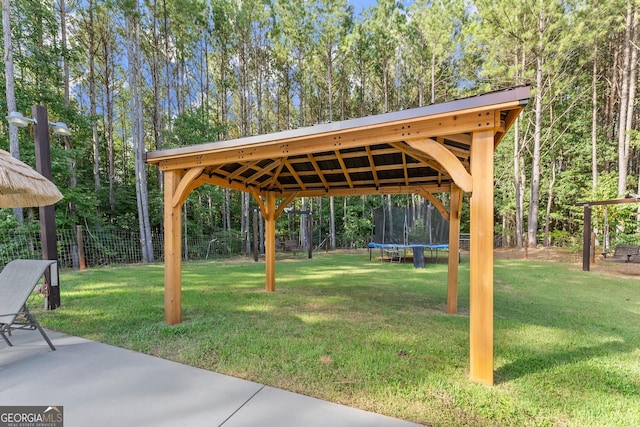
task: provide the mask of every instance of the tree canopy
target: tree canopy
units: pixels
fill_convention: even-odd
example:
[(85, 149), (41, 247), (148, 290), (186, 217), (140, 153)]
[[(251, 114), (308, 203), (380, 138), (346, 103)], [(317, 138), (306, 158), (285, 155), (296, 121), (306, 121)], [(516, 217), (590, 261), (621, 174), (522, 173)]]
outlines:
[[(640, 191), (640, 153), (637, 98), (638, 0), (600, 2), (589, 0), (474, 0), (382, 0), (358, 12), (348, 0), (169, 0), (54, 0), (34, 2), (3, 1), (4, 33), (3, 57), (12, 52), (12, 70), (5, 61), (0, 66), (6, 95), (0, 102), (3, 117), (14, 107), (27, 116), (32, 104), (47, 104), (50, 120), (66, 122), (73, 131), (72, 137), (52, 137), (54, 181), (66, 197), (57, 207), (57, 225), (87, 224), (94, 227), (162, 231), (161, 175), (157, 169), (139, 162), (144, 151), (241, 137), (427, 105), (520, 84), (532, 86), (533, 99), (496, 152), (496, 230), (509, 244), (565, 244), (579, 239), (582, 222), (578, 200), (615, 198)], [(338, 197), (341, 210), (322, 200), (298, 201), (321, 213), (316, 219), (326, 231), (334, 213), (338, 242), (347, 245), (371, 238), (371, 211), (381, 206), (414, 206), (423, 200), (418, 196)], [(207, 235), (220, 228), (248, 230), (250, 200), (242, 194), (207, 186), (194, 191), (185, 207), (185, 226), (190, 232)], [(638, 221), (636, 207), (614, 207), (608, 217), (621, 235), (636, 232)], [(20, 130), (19, 157), (33, 165), (33, 145), (28, 131)], [(0, 148), (10, 149), (10, 126), (0, 121)], [(13, 227), (14, 222), (8, 218), (2, 226)]]

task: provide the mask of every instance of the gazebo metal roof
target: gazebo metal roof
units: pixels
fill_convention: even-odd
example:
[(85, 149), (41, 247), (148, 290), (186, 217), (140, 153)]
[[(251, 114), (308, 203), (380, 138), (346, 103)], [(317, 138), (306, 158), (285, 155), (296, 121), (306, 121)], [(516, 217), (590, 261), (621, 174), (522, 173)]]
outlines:
[[(182, 205), (192, 190), (203, 184), (211, 184), (251, 193), (258, 204), (265, 220), (265, 289), (275, 292), (275, 222), (289, 202), (297, 197), (417, 193), (430, 200), (450, 223), (447, 313), (457, 313), (458, 257), (462, 192), (470, 193), (470, 374), (473, 381), (493, 384), (493, 151), (528, 102), (530, 95), (529, 86), (519, 86), (468, 98), (413, 109), (256, 136), (148, 152), (145, 160), (164, 171), (165, 297), (165, 321), (173, 325), (181, 321), (181, 241)], [(449, 206), (445, 206), (433, 193), (450, 192)]]
[(469, 98), (418, 108), (262, 135), (156, 151), (147, 153), (147, 162), (158, 165), (161, 170), (192, 169), (199, 171), (199, 181), (263, 195), (272, 190), (281, 198), (294, 194), (299, 197), (314, 196), (389, 193), (448, 192), (454, 180), (464, 191), (471, 191), (469, 173), (472, 132), (487, 129), (494, 131), (494, 145), (498, 144), (529, 98), (529, 87), (518, 87)]

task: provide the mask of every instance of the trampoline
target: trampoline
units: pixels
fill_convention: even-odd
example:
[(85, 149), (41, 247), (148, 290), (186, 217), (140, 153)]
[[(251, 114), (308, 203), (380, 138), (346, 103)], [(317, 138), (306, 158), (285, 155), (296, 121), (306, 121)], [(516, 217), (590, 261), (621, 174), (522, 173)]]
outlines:
[(429, 249), (431, 259), (438, 259), (438, 250), (444, 250), (448, 251), (450, 245), (446, 244), (399, 244), (389, 243), (387, 244), (370, 242), (368, 245), (370, 258), (370, 262), (372, 259), (372, 254), (374, 249), (380, 249), (380, 258), (381, 260), (387, 257), (392, 261), (396, 261), (401, 262), (406, 256), (407, 249), (411, 249), (413, 253), (413, 257), (414, 267), (419, 268), (424, 267), (424, 250)]

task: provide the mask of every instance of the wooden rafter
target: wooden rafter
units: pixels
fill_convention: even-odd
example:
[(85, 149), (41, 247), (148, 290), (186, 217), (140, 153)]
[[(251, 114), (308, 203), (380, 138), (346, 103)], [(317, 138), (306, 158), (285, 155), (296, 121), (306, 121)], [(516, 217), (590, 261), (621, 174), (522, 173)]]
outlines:
[(328, 190), (330, 186), (326, 179), (322, 170), (319, 166), (317, 162), (312, 154), (308, 154), (308, 158), (311, 163), (313, 166), (316, 173), (321, 180), (326, 191), (327, 190)]
[(368, 147), (365, 147), (371, 170), (371, 171), (373, 175), (375, 187), (378, 188), (380, 187), (380, 183), (377, 170), (377, 166), (376, 166), (371, 150), (371, 146), (366, 146)]
[(255, 168), (259, 162), (260, 161), (251, 161), (253, 162), (248, 162), (234, 171), (234, 172), (230, 173), (227, 177), (230, 181), (238, 177), (246, 171), (250, 169)]
[(255, 183), (260, 177), (271, 174), (271, 177), (274, 177), (271, 173), (272, 170), (278, 167), (282, 164), (282, 159), (277, 159), (271, 163), (267, 166), (261, 169), (258, 169), (253, 175), (249, 176), (246, 180), (247, 184), (251, 185)]
[(293, 176), (301, 190), (304, 191), (306, 190), (306, 186), (297, 173), (293, 167), (289, 162), (288, 160), (284, 160), (283, 162), (284, 164), (287, 168), (290, 174)]
[(405, 169), (412, 167), (421, 167), (426, 165), (435, 171), (439, 173), (445, 172), (444, 168), (435, 160), (427, 155), (423, 152), (412, 147), (406, 143), (402, 142), (398, 142), (390, 144), (399, 151), (419, 161), (420, 163), (410, 166), (406, 165), (406, 163), (403, 165)]
[(402, 162), (404, 175), (405, 185), (409, 185), (409, 180), (407, 166), (407, 160), (406, 158), (407, 156), (405, 152), (402, 152)]
[(266, 188), (271, 189), (276, 186), (281, 189), (281, 186), (279, 186), (278, 178), (281, 173), (287, 159), (286, 157), (285, 157), (281, 159), (281, 163), (280, 164), (277, 168), (271, 179), (267, 183), (265, 187)]
[(353, 183), (349, 174), (349, 171), (340, 152), (341, 151), (336, 150), (335, 152), (336, 156), (337, 159), (340, 164), (342, 171), (347, 182), (350, 188), (354, 187)]

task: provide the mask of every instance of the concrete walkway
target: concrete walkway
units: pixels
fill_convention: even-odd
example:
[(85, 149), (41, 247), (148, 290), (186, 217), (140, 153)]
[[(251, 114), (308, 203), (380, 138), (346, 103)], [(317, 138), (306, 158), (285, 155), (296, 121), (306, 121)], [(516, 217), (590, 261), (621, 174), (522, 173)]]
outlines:
[(277, 426), (332, 427), (374, 426), (407, 427), (415, 424), (289, 392), (142, 354), (112, 346), (54, 332), (48, 333), (58, 351), (52, 351), (37, 331), (16, 331), (10, 339), (15, 346), (9, 347), (0, 339), (0, 406), (63, 406), (65, 427), (132, 426), (199, 426)]

